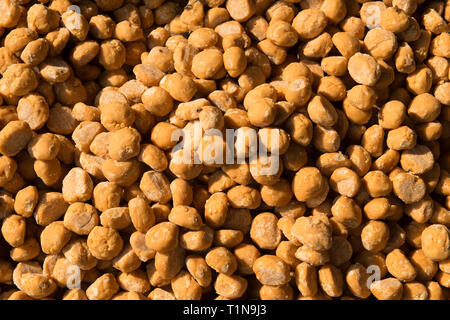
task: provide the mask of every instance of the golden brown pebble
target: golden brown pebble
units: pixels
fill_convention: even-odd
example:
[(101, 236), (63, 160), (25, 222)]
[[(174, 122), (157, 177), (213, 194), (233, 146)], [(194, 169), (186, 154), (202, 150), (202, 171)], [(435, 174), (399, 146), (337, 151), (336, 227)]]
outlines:
[(123, 247), (123, 241), (119, 234), (116, 230), (109, 228), (104, 227), (96, 226), (91, 231), (88, 236), (87, 242), (89, 249), (93, 255), (97, 258), (101, 260), (110, 260), (115, 257), (119, 254)]
[(371, 56), (367, 54), (360, 53), (356, 53), (349, 59), (348, 64), (348, 71), (353, 80), (358, 83), (363, 85), (372, 86), (376, 84), (381, 75), (381, 68), (376, 59)]
[(385, 278), (385, 279), (372, 282), (371, 287), (370, 285), (370, 290), (375, 297), (379, 300), (401, 300), (403, 296), (403, 285), (398, 279), (390, 277), (392, 278)]
[(310, 217), (301, 217), (297, 219), (292, 227), (291, 231), (293, 236), (297, 239), (306, 247), (314, 250), (321, 251), (327, 250), (331, 248), (332, 244), (331, 229), (328, 223), (328, 220), (324, 221), (318, 217), (314, 216)]
[(289, 269), (288, 265), (284, 263), (281, 259), (276, 256), (270, 255), (264, 255), (259, 258), (254, 262), (253, 266), (253, 270), (257, 278), (262, 284), (269, 285), (282, 285), (287, 283), (290, 279)]

